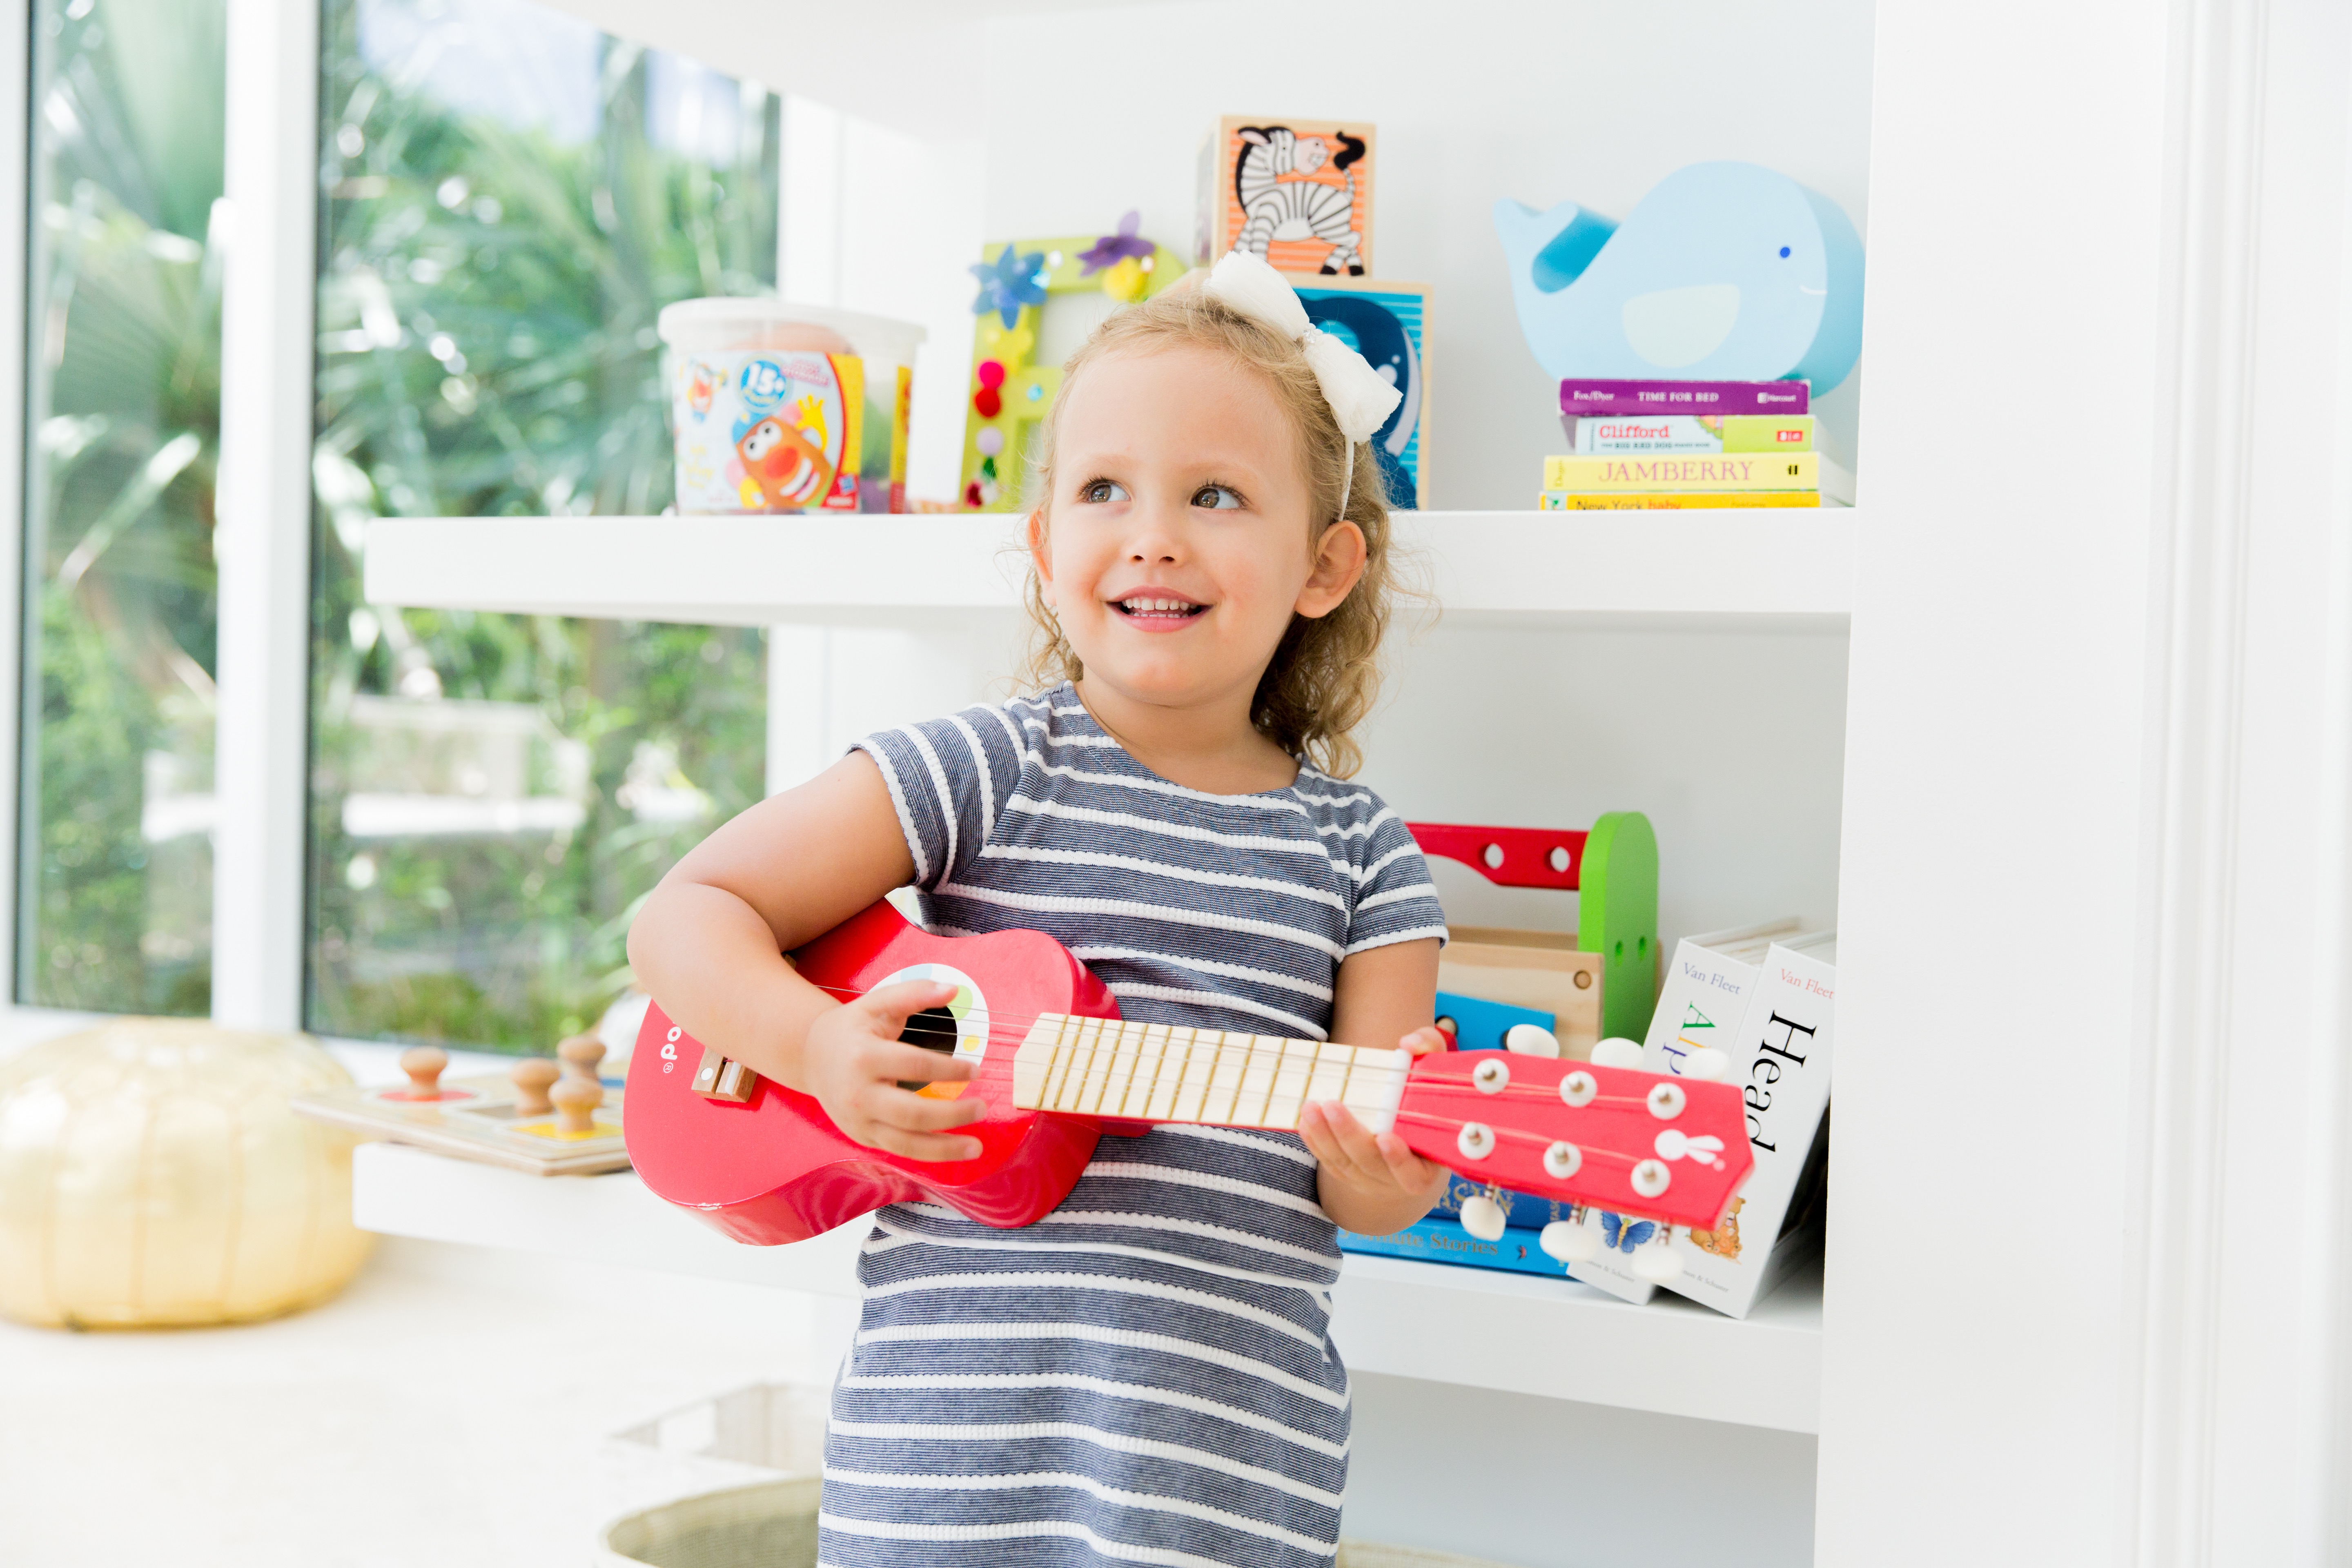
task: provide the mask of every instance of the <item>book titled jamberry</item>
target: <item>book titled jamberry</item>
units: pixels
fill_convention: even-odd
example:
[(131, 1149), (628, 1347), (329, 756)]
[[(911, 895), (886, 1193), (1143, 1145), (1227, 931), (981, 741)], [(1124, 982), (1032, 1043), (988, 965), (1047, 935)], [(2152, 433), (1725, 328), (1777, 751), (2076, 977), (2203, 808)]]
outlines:
[(1742, 415), (1802, 415), (1810, 412), (1810, 385), (1806, 381), (1738, 382), (1569, 378), (1560, 383), (1560, 411), (1571, 415), (1644, 415), (1665, 414)]

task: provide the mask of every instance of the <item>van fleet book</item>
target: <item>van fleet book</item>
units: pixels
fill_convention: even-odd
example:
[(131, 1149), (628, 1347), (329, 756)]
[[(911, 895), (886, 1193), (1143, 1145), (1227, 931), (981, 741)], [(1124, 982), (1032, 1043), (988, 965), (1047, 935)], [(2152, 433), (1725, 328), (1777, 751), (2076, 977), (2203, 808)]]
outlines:
[[(1818, 1216), (1800, 1200), (1828, 1102), (1834, 1033), (1836, 936), (1832, 931), (1769, 938), (1762, 927), (1742, 940), (1718, 939), (1715, 949), (1689, 940), (1679, 944), (1644, 1048), (1645, 1068), (1679, 1075), (1700, 1045), (1727, 1053), (1730, 1081), (1742, 1087), (1754, 1170), (1717, 1230), (1678, 1236), (1671, 1244), (1683, 1259), (1684, 1272), (1664, 1288), (1741, 1319), (1808, 1254), (1804, 1222)], [(1760, 938), (1769, 942), (1752, 964), (1743, 957)], [(1727, 1030), (1720, 1020), (1735, 1008), (1740, 1022)]]
[[(1644, 1047), (1644, 1068), (1653, 1071), (1672, 1070), (1657, 1063), (1682, 1059), (1692, 1047), (1711, 1045), (1727, 1052), (1743, 1020), (1747, 998), (1760, 963), (1775, 938), (1796, 939), (1801, 924), (1793, 916), (1778, 920), (1683, 939), (1666, 970)], [(1592, 1210), (1582, 1222), (1603, 1244), (1598, 1258), (1569, 1267), (1570, 1276), (1637, 1304), (1648, 1301), (1655, 1287), (1633, 1274), (1622, 1219), (1612, 1235), (1604, 1214)], [(1685, 1023), (1685, 1043), (1674, 1045), (1676, 1020)]]

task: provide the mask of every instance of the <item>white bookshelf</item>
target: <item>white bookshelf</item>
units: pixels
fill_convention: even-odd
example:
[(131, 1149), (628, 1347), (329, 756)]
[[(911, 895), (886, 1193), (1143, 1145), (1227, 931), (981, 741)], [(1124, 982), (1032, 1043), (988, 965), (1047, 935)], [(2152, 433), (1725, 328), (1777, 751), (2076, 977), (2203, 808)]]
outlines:
[[(1349, 1256), (1334, 1300), (1334, 1335), (1351, 1369), (1805, 1434), (1817, 1430), (1822, 1310), (1818, 1276), (1793, 1280), (1738, 1321), (1669, 1296), (1635, 1308), (1571, 1281), (1373, 1257)], [(362, 1228), (407, 1237), (509, 1248), (843, 1297), (855, 1295), (855, 1255), (868, 1226), (862, 1220), (803, 1243), (776, 1248), (740, 1246), (660, 1201), (630, 1173), (587, 1178), (541, 1178), (384, 1143), (369, 1143), (355, 1150), (353, 1214)]]
[[(365, 597), (378, 605), (725, 625), (896, 620), (909, 611), (960, 614), (1009, 611), (1016, 605), (1023, 568), (1011, 518), (989, 513), (889, 517), (381, 519), (368, 526), (365, 554)], [(1640, 513), (1400, 512), (1396, 537), (1421, 563), (1446, 618), (1475, 624), (1618, 623), (1685, 626), (1842, 626), (1851, 609), (1859, 512), (1846, 508)]]

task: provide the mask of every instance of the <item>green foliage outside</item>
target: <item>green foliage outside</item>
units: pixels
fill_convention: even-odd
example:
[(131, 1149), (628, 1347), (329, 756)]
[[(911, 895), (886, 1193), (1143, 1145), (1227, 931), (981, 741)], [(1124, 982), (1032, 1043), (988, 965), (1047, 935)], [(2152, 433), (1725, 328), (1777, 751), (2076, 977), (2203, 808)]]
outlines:
[[(757, 632), (375, 608), (360, 600), (360, 544), (370, 516), (656, 513), (670, 502), (672, 458), (654, 320), (675, 299), (767, 289), (774, 278), (779, 102), (772, 94), (729, 98), (745, 154), (726, 169), (655, 145), (646, 131), (650, 61), (635, 47), (606, 40), (598, 86), (600, 132), (583, 145), (447, 109), (404, 62), (366, 62), (358, 41), (366, 0), (332, 0), (324, 12), (327, 68), (321, 117), (324, 271), (320, 279), (308, 1023), (320, 1032), (539, 1050), (590, 1024), (626, 982), (624, 935), (635, 905), (683, 849), (761, 793), (765, 668)], [(372, 831), (366, 813), (470, 808), (579, 813), (573, 825), (434, 834)]]
[(27, 1003), (97, 1010), (203, 1014), (210, 1005), (210, 852), (205, 811), (211, 786), (215, 603), (212, 533), (219, 388), (219, 257), (208, 237), (222, 184), (224, 10), (218, 0), (37, 0), (31, 12), (34, 51), (28, 310), (24, 791), (16, 995)]
[[(600, 59), (598, 135), (572, 144), (437, 104), (415, 60), (369, 67), (358, 43), (363, 9), (402, 0), (335, 0), (325, 8), (313, 681), (309, 1025), (324, 1032), (536, 1048), (590, 1022), (625, 981), (622, 939), (633, 907), (678, 852), (760, 793), (764, 731), (763, 657), (756, 632), (374, 609), (359, 602), (359, 545), (369, 516), (657, 512), (668, 502), (671, 473), (653, 321), (672, 299), (761, 289), (773, 280), (778, 101), (730, 96), (742, 155), (719, 171), (647, 140), (648, 58), (608, 41)], [(26, 741), (17, 996), (75, 1008), (202, 1014), (209, 1005), (215, 573), (211, 552), (219, 389), (219, 251), (211, 237), (222, 183), (223, 0), (36, 0), (25, 668)], [(560, 826), (441, 835), (347, 832), (349, 795), (443, 804), (501, 796), (572, 813)], [(502, 756), (521, 774), (485, 785)], [(432, 8), (462, 25), (465, 5)]]

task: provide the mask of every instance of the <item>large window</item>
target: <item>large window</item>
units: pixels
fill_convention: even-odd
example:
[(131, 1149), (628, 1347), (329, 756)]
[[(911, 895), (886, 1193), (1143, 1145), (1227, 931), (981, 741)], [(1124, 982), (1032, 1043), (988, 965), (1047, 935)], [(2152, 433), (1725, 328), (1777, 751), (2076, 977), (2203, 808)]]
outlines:
[(308, 1026), (338, 1036), (438, 1038), (532, 1050), (591, 1024), (625, 982), (623, 939), (635, 905), (683, 849), (761, 794), (765, 752), (763, 658), (758, 632), (391, 609), (360, 600), (363, 525), (374, 515), (656, 514), (671, 500), (671, 458), (654, 321), (675, 299), (767, 289), (775, 282), (780, 106), (776, 96), (514, 0), (330, 0), (324, 10), (318, 382)]
[(32, 19), (24, 647), (16, 994), (17, 1001), (79, 1008), (201, 1014), (209, 1007), (215, 608), (212, 523), (219, 407), (219, 265), (214, 207), (223, 190), (223, 0), (35, 0)]

